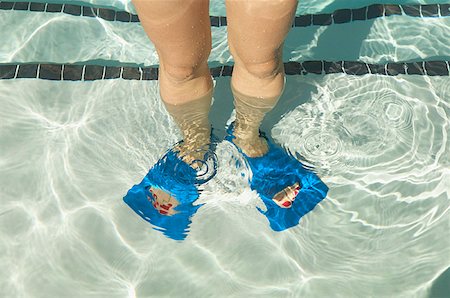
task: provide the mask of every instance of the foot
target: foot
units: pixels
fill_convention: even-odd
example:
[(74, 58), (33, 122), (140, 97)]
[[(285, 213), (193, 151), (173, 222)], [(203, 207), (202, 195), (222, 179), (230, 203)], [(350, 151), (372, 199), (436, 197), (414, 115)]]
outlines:
[(194, 144), (190, 144), (180, 143), (175, 149), (177, 152), (178, 157), (182, 159), (186, 163), (192, 167), (195, 170), (202, 166), (202, 163), (196, 161), (202, 161), (210, 146), (210, 139), (207, 140), (200, 143)]
[(267, 151), (260, 151), (263, 155), (251, 156), (251, 152), (246, 149), (250, 147), (251, 142), (242, 146), (242, 139), (235, 132), (235, 128), (234, 123), (228, 127), (225, 139), (233, 144), (243, 156), (252, 174), (249, 180), (251, 189), (257, 192), (266, 209), (256, 207), (260, 213), (264, 215), (268, 220), (271, 228), (275, 231), (282, 231), (295, 226), (299, 224), (300, 219), (306, 214), (315, 208), (318, 203), (324, 199), (329, 189), (313, 171), (309, 170), (304, 166), (293, 156), (283, 148), (261, 134), (268, 147)]
[[(250, 134), (245, 132), (238, 129), (238, 124), (236, 124), (235, 134), (235, 139), (233, 139), (233, 143), (241, 149), (244, 154), (251, 158), (255, 158), (260, 157), (264, 155), (268, 152), (269, 148), (267, 142), (265, 138), (259, 136), (259, 130), (257, 134)], [(292, 205), (302, 186), (297, 182), (286, 187), (274, 195), (271, 199), (281, 208), (290, 208)]]
[(198, 184), (199, 185), (207, 181), (206, 179), (198, 179), (198, 172), (188, 165), (187, 163), (183, 162), (175, 150), (171, 149), (154, 164), (139, 184), (134, 185), (127, 193), (123, 199), (126, 204), (143, 219), (151, 224), (154, 229), (159, 231), (171, 239), (182, 240), (186, 238), (191, 223), (191, 219), (201, 206), (201, 204), (193, 205), (199, 196)]
[[(205, 156), (205, 153), (209, 150), (210, 146), (210, 138), (209, 137), (207, 141), (200, 143), (204, 145), (199, 145), (199, 143), (194, 144), (193, 142), (189, 143), (185, 143), (183, 142), (176, 146), (174, 151), (175, 151), (178, 157), (195, 170), (199, 170), (203, 164), (202, 162), (196, 162), (203, 160)], [(149, 195), (147, 195), (147, 199), (152, 205), (160, 214), (170, 216), (178, 213), (175, 209), (180, 203), (176, 198), (176, 196), (160, 188), (150, 187), (149, 190)]]
[[(177, 213), (174, 209), (179, 205), (179, 201), (175, 197), (169, 193), (159, 188), (151, 187), (150, 186), (149, 191), (150, 195), (147, 195), (147, 199), (152, 205), (160, 214), (169, 216), (173, 215)], [(198, 150), (194, 152), (189, 152), (181, 145), (176, 149), (179, 150), (178, 155), (180, 158), (194, 169), (198, 169), (202, 165), (198, 162), (195, 162), (195, 160), (202, 160), (205, 153), (205, 150)]]
[(299, 183), (295, 183), (294, 185), (286, 187), (286, 188), (279, 192), (274, 196), (272, 200), (280, 207), (283, 208), (289, 208), (291, 207), (299, 192), (301, 188), (301, 187)]
[(233, 143), (239, 147), (245, 155), (246, 155), (253, 158), (262, 156), (268, 152), (268, 148), (267, 141), (263, 138), (258, 136), (254, 137), (250, 137), (246, 136), (244, 137), (238, 136), (236, 133), (236, 137), (237, 138), (233, 139)]
[(147, 195), (147, 199), (158, 212), (163, 215), (167, 215), (170, 216), (177, 213), (174, 209), (179, 205), (179, 201), (177, 200), (172, 196), (168, 193), (163, 190), (158, 188), (150, 187), (149, 190), (150, 195)]

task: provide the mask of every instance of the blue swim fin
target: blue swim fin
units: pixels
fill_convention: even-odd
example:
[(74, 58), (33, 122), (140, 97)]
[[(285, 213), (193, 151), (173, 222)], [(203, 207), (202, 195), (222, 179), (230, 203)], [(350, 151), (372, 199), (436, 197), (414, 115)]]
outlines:
[[(185, 240), (192, 217), (202, 205), (193, 205), (199, 196), (198, 186), (208, 181), (214, 176), (216, 169), (216, 165), (215, 160), (212, 171), (214, 173), (205, 179), (198, 177), (198, 172), (178, 157), (178, 152), (172, 149), (167, 152), (149, 171), (142, 181), (138, 185), (134, 185), (123, 198), (126, 204), (145, 220), (152, 224), (154, 229), (160, 231), (166, 236), (175, 240)], [(162, 189), (178, 200), (180, 204), (173, 209), (177, 212), (172, 215), (168, 215), (162, 214), (152, 206), (152, 194), (150, 191), (150, 187)], [(209, 157), (205, 155), (205, 160)], [(211, 153), (209, 150), (207, 154)]]
[[(233, 142), (234, 122), (228, 127), (226, 139), (233, 144), (244, 157), (252, 173), (250, 181), (250, 187), (258, 193), (268, 210), (264, 211), (257, 207), (258, 210), (269, 220), (270, 226), (274, 231), (282, 231), (297, 225), (302, 217), (309, 212), (321, 201), (325, 198), (328, 191), (328, 188), (315, 173), (307, 169), (294, 157), (285, 150), (272, 142), (262, 133), (261, 134), (267, 141), (269, 149), (267, 153), (262, 156), (253, 158), (248, 156), (237, 146)], [(296, 184), (294, 183), (299, 183), (301, 187), (297, 196), (290, 208), (282, 208), (275, 203), (272, 199), (276, 194), (288, 186)]]

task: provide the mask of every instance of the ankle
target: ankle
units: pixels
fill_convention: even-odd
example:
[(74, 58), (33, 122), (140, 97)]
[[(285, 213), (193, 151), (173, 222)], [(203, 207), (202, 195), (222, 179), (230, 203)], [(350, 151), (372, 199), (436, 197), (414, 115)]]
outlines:
[(244, 121), (236, 119), (235, 124), (234, 135), (236, 139), (245, 140), (250, 140), (259, 138), (259, 123), (247, 123)]
[(260, 136), (258, 129), (254, 130), (244, 130), (236, 129), (236, 125), (233, 134), (235, 138), (232, 142), (241, 149), (243, 153), (250, 157), (258, 157), (264, 155), (268, 150), (268, 145), (265, 139)]
[(205, 146), (206, 145), (210, 144), (211, 140), (210, 141), (211, 135), (211, 129), (206, 127), (204, 127), (204, 128), (200, 130), (198, 129), (194, 131), (188, 132), (184, 132), (183, 135), (183, 145), (192, 149), (192, 150), (196, 150), (201, 148)]
[(210, 138), (210, 133), (205, 133), (200, 134), (185, 136), (182, 142), (178, 146), (177, 151), (178, 149), (178, 156), (185, 162), (191, 166), (192, 168), (197, 169), (201, 164), (194, 163), (194, 161), (199, 160), (203, 160), (207, 152), (210, 148), (211, 141)]

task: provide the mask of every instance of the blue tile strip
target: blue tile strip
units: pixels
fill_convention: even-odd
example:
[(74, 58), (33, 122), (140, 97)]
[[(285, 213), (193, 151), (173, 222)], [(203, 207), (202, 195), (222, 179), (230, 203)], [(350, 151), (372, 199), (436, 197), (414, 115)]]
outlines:
[[(120, 66), (84, 65), (62, 64), (0, 64), (0, 80), (32, 78), (39, 79), (61, 81), (90, 81), (114, 79), (137, 80), (158, 80), (158, 67)], [(389, 63), (385, 64), (372, 64), (356, 61), (307, 61), (299, 62), (292, 61), (284, 63), (286, 75), (303, 75), (314, 74), (321, 75), (341, 73), (349, 75), (383, 75), (387, 76), (406, 75), (445, 76), (450, 76), (450, 61), (429, 61)], [(210, 68), (211, 75), (215, 78), (231, 76), (233, 69), (233, 65), (224, 65)]]
[[(434, 17), (445, 17), (450, 16), (450, 4), (444, 3), (442, 4), (429, 4), (423, 5), (419, 4), (413, 5), (381, 4), (375, 4), (365, 7), (353, 9), (340, 9), (328, 14), (312, 14), (296, 16), (292, 26), (295, 27), (318, 26), (326, 26), (334, 24), (339, 24), (368, 20), (395, 15), (400, 15), (423, 18)], [(124, 11), (118, 11), (113, 9), (100, 7), (66, 4), (27, 2), (18, 2), (0, 1), (0, 10), (41, 12), (54, 13), (65, 13), (73, 16), (92, 17), (96, 17), (101, 18), (107, 21), (130, 22), (139, 22), (138, 16)], [(227, 26), (227, 18), (224, 16), (210, 16), (211, 27), (220, 27)]]

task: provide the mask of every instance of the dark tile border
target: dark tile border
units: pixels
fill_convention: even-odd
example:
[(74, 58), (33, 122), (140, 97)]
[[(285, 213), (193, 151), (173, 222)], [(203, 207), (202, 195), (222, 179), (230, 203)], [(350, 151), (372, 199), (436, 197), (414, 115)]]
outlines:
[[(0, 80), (27, 78), (36, 78), (48, 80), (69, 81), (92, 81), (113, 79), (138, 80), (157, 80), (159, 69), (155, 67), (121, 66), (83, 65), (61, 64), (0, 64)], [(450, 76), (450, 61), (423, 61), (417, 62), (377, 64), (370, 64), (358, 61), (321, 61), (308, 61), (298, 62), (292, 61), (284, 63), (284, 66), (286, 75), (300, 75), (315, 74), (319, 75), (340, 73), (350, 75), (379, 75), (394, 76), (402, 74), (407, 75)], [(211, 75), (215, 78), (231, 76), (233, 71), (233, 65), (223, 65), (210, 68)]]
[[(433, 17), (443, 17), (450, 16), (450, 4), (443, 3), (441, 4), (426, 4), (422, 5), (418, 4), (412, 5), (384, 4), (374, 4), (364, 7), (352, 9), (339, 9), (329, 14), (312, 14), (296, 16), (292, 24), (293, 27), (321, 26), (326, 26), (334, 24), (339, 24), (368, 20), (395, 15), (401, 15), (424, 18)], [(12, 2), (0, 1), (0, 10), (14, 10), (38, 12), (63, 13), (75, 16), (92, 17), (96, 17), (101, 18), (107, 21), (132, 22), (139, 22), (138, 16), (124, 11), (119, 11), (108, 8), (81, 5), (48, 3), (28, 2)], [(212, 27), (220, 27), (227, 26), (227, 18), (224, 16), (210, 16), (210, 22)]]
[(113, 9), (98, 7), (80, 5), (51, 3), (31, 2), (14, 2), (0, 1), (0, 10), (16, 10), (36, 12), (63, 13), (75, 16), (92, 17), (98, 17), (108, 21), (133, 22), (139, 22), (138, 16), (124, 11), (117, 11)]

